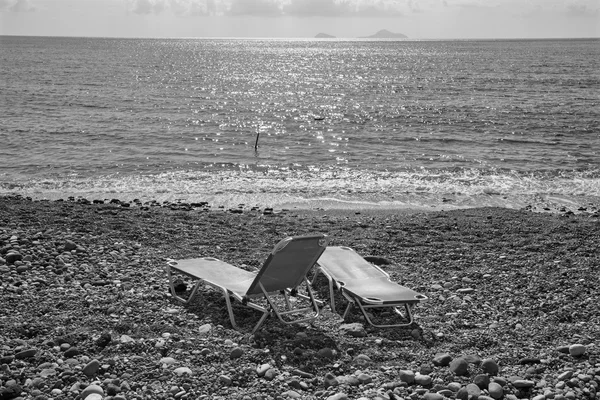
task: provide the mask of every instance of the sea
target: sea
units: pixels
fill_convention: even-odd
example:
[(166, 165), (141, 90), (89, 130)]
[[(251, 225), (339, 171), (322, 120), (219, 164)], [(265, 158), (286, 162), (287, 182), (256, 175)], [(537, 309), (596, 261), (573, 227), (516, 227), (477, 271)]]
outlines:
[(491, 206), (515, 208), (582, 210), (600, 204), (600, 39), (493, 40), (248, 39), (218, 38), (144, 39), (0, 36), (0, 195), (18, 194), (36, 199), (69, 199), (176, 202), (207, 202), (213, 207), (250, 207), (344, 209), (384, 208), (433, 210)]

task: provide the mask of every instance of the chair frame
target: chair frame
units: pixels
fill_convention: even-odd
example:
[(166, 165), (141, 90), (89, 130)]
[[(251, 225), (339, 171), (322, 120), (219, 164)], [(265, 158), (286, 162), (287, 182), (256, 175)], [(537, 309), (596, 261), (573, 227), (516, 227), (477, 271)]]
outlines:
[[(173, 298), (186, 304), (190, 303), (197, 294), (200, 287), (204, 284), (221, 291), (224, 297), (230, 321), (234, 329), (241, 330), (235, 319), (231, 298), (238, 301), (243, 305), (261, 312), (261, 317), (252, 330), (252, 334), (256, 332), (270, 315), (275, 315), (283, 324), (296, 324), (315, 320), (320, 314), (320, 309), (325, 303), (316, 298), (309, 280), (305, 274), (300, 283), (296, 287), (284, 288), (268, 292), (260, 280), (263, 272), (267, 269), (272, 256), (284, 248), (288, 240), (309, 239), (318, 239), (321, 249), (312, 262), (311, 269), (315, 265), (318, 258), (326, 248), (327, 236), (323, 235), (299, 236), (284, 239), (277, 244), (259, 271), (255, 275), (255, 282), (251, 286), (257, 285), (260, 290), (256, 293), (241, 295), (229, 289), (226, 285), (203, 278), (200, 274), (196, 274), (178, 269), (176, 260), (167, 260), (167, 274), (171, 294)], [(189, 295), (186, 299), (176, 293), (173, 278), (173, 271), (197, 280)], [(301, 308), (293, 308), (289, 296), (297, 297), (309, 302), (309, 306)], [(278, 293), (282, 294), (285, 304), (285, 310), (280, 310), (271, 296)], [(263, 306), (252, 299), (265, 297), (267, 305)], [(298, 288), (303, 282), (306, 286), (306, 294), (299, 293)], [(221, 261), (213, 257), (206, 257), (198, 260), (207, 261)], [(296, 314), (303, 315), (308, 312), (312, 314), (295, 318), (288, 318)]]
[[(413, 300), (408, 301), (404, 300), (396, 301), (384, 301), (380, 299), (370, 298), (366, 298), (352, 293), (345, 289), (345, 282), (341, 280), (337, 280), (327, 268), (317, 262), (318, 267), (313, 276), (312, 284), (314, 287), (319, 274), (323, 274), (328, 279), (329, 298), (331, 310), (336, 313), (335, 295), (335, 291), (341, 293), (348, 303), (342, 315), (343, 320), (346, 318), (354, 305), (358, 307), (365, 319), (369, 324), (377, 328), (382, 328), (403, 327), (410, 326), (414, 321), (412, 310), (413, 306), (421, 301), (428, 299), (427, 296), (420, 294)], [(377, 324), (372, 320), (367, 311), (370, 309), (376, 309), (379, 308), (390, 308), (408, 322), (393, 324)], [(388, 273), (375, 264), (369, 263), (372, 268), (381, 274), (381, 278), (393, 283)], [(399, 309), (404, 306), (404, 313)], [(347, 248), (357, 254), (354, 250)]]

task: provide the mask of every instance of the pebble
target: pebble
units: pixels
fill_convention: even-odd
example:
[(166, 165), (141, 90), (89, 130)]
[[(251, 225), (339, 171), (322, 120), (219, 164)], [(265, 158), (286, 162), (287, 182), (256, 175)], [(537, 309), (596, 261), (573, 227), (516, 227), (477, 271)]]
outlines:
[(82, 371), (85, 375), (89, 377), (93, 376), (97, 373), (100, 368), (100, 364), (98, 360), (95, 359), (86, 364)]
[(488, 392), (492, 398), (497, 399), (498, 399), (502, 398), (504, 394), (504, 390), (502, 386), (496, 382), (490, 382), (488, 386)]
[(326, 398), (328, 400), (349, 400), (348, 396), (344, 393), (338, 393), (336, 394), (335, 394)]
[(494, 375), (498, 374), (499, 370), (499, 367), (495, 360), (494, 360), (490, 358), (487, 358), (481, 361), (481, 370), (485, 373), (493, 376)]
[(468, 368), (469, 363), (463, 358), (456, 358), (450, 362), (449, 367), (451, 372), (458, 376), (462, 376), (467, 374)]
[(173, 371), (176, 375), (181, 376), (185, 374), (190, 375), (190, 376), (194, 374), (193, 373), (191, 369), (187, 367), (178, 367)]
[(347, 335), (355, 337), (365, 337), (367, 336), (367, 332), (365, 330), (364, 326), (360, 323), (352, 323), (348, 324), (343, 324), (339, 326), (340, 331)]
[(90, 394), (96, 394), (102, 396), (104, 396), (104, 390), (100, 386), (95, 384), (91, 384), (84, 389), (83, 390), (80, 395), (81, 399), (87, 399)]
[(432, 361), (434, 365), (439, 366), (448, 366), (453, 359), (453, 358), (450, 354), (446, 353), (440, 353), (436, 355), (435, 356)]
[(401, 370), (399, 371), (398, 372), (398, 379), (402, 382), (409, 384), (409, 385), (414, 383), (415, 381), (415, 374), (413, 371), (407, 370)]
[(239, 358), (243, 355), (244, 351), (241, 347), (236, 347), (231, 351), (230, 356), (231, 359), (235, 359)]
[(583, 355), (587, 350), (586, 346), (581, 344), (574, 344), (570, 346), (569, 347), (569, 354), (574, 357), (579, 357)]

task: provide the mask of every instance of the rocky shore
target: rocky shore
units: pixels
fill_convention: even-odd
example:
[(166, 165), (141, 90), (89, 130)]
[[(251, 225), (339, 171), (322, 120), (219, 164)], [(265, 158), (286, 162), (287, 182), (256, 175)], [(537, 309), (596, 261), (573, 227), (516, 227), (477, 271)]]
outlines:
[[(386, 211), (336, 212), (258, 209), (212, 210), (207, 204), (177, 205), (76, 201), (36, 201), (14, 196), (0, 198), (0, 399), (237, 399), (250, 400), (283, 399), (412, 399), (599, 399), (600, 369), (600, 217), (596, 209), (573, 213), (544, 214), (523, 210), (486, 208), (427, 213)], [(176, 302), (169, 293), (164, 263), (170, 258), (212, 256), (249, 270), (258, 269), (273, 245), (284, 236), (327, 233), (331, 244), (349, 246), (377, 262), (397, 281), (430, 297), (415, 308), (415, 324), (405, 329), (373, 329), (355, 312), (344, 322), (325, 305), (321, 318), (311, 324), (284, 326), (271, 318), (254, 336), (249, 330), (258, 317), (253, 311), (235, 307), (244, 330), (232, 330), (221, 294), (206, 289), (189, 306)], [(190, 289), (190, 282), (183, 280), (180, 287)], [(317, 290), (326, 299), (323, 287)]]

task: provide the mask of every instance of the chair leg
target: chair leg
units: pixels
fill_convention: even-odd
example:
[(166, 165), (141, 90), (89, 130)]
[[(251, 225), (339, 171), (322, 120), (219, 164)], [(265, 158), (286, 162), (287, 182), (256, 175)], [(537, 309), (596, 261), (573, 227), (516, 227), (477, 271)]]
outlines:
[[(408, 304), (404, 304), (406, 311), (406, 316), (402, 316), (409, 322), (404, 323), (394, 324), (376, 324), (372, 321), (367, 312), (366, 308), (357, 300), (357, 304), (363, 315), (368, 323), (374, 327), (378, 328), (401, 327), (405, 327), (410, 326), (413, 322), (413, 318), (412, 313)], [(402, 315), (397, 309), (397, 307), (393, 307), (396, 313)], [(367, 307), (370, 308), (385, 308), (383, 307)]]

